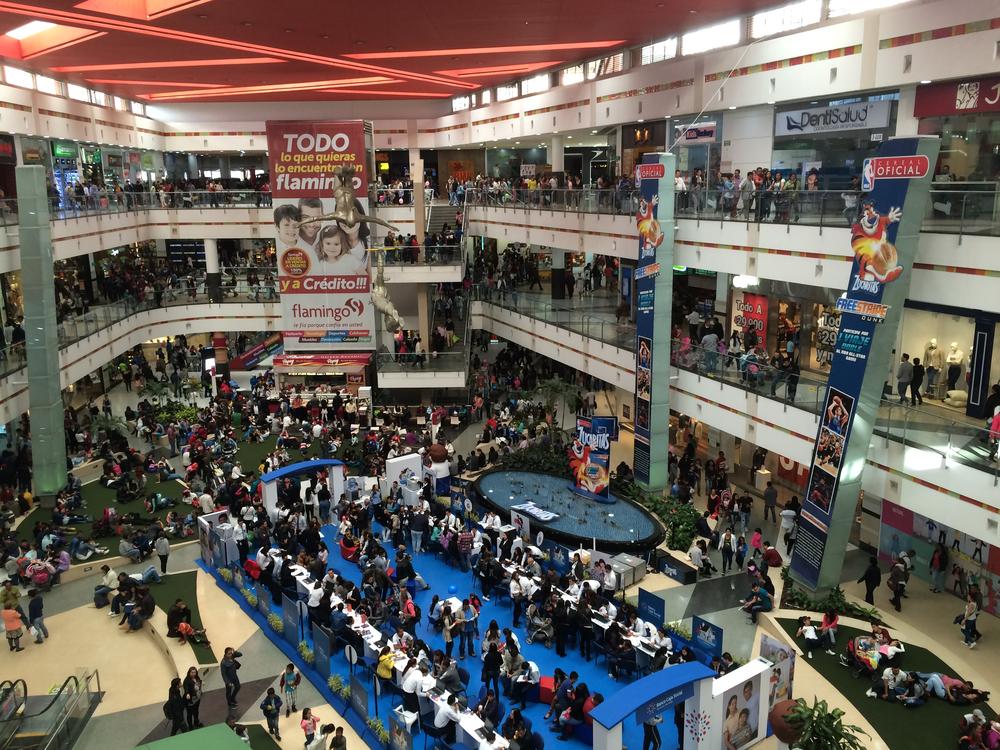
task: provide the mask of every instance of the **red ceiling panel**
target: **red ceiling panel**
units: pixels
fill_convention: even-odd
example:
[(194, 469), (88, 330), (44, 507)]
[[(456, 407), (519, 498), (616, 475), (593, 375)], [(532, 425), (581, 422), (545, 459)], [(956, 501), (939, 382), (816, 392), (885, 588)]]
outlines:
[[(23, 40), (20, 46), (0, 43), (0, 51), (39, 72), (82, 83), (99, 78), (101, 88), (121, 96), (175, 101), (306, 100), (452, 96), (507, 81), (525, 73), (588, 60), (619, 47), (638, 45), (778, 3), (774, 0), (640, 0), (612, 5), (603, 0), (510, 0), (502, 6), (446, 0), (389, 4), (329, 2), (263, 3), (244, 0), (86, 0), (72, 5), (61, 0), (36, 0), (30, 3), (0, 1), (0, 29), (12, 29), (36, 18), (70, 28), (58, 44), (49, 45), (43, 34)], [(391, 79), (391, 84), (343, 86), (344, 79)]]

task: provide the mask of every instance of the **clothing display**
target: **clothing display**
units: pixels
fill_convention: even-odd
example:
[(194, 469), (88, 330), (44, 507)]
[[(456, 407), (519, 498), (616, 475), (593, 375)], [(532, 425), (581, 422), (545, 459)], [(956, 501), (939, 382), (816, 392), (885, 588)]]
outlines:
[(937, 385), (938, 377), (943, 365), (943, 354), (940, 348), (938, 348), (936, 338), (932, 338), (927, 344), (925, 348), (923, 362), (926, 372), (926, 382), (925, 395), (931, 397), (935, 397), (935, 390)]
[(955, 390), (957, 382), (961, 373), (964, 357), (964, 353), (958, 348), (956, 343), (952, 343), (950, 352), (947, 357), (947, 362), (948, 366), (947, 373), (947, 391)]

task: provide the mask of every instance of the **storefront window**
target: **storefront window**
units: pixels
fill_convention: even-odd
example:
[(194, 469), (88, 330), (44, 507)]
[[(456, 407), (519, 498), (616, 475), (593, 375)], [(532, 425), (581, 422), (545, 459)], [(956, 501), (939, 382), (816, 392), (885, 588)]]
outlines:
[(995, 114), (975, 114), (973, 115), (923, 118), (919, 123), (918, 132), (922, 135), (938, 135), (941, 139), (939, 162), (934, 181), (992, 182), (1000, 178), (1000, 121)]
[(925, 370), (925, 382), (922, 391), (924, 398), (964, 412), (968, 398), (968, 383), (967, 378), (975, 327), (975, 318), (918, 309), (908, 308), (904, 311), (900, 337), (896, 351), (896, 361), (900, 359), (904, 353), (909, 354), (912, 362), (918, 357)]
[(873, 155), (883, 141), (894, 133), (898, 94), (892, 93), (848, 100), (812, 101), (788, 106), (775, 113), (774, 143), (770, 168), (781, 172), (785, 177), (790, 172), (798, 173), (801, 184), (806, 184), (807, 178), (816, 179), (819, 190), (839, 190), (849, 187), (851, 177), (859, 175), (863, 161)]

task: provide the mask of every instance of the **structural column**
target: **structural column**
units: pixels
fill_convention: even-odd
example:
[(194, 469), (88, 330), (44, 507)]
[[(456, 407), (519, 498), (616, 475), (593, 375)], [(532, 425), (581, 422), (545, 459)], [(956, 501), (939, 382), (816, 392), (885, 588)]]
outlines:
[(221, 277), (217, 242), (217, 239), (204, 239), (204, 246), (206, 269), (206, 288), (210, 302), (222, 302), (222, 297)]
[(422, 250), (425, 236), (426, 224), (426, 204), (423, 186), (424, 163), (420, 156), (419, 149), (409, 149), (409, 165), (410, 175), (413, 186), (414, 223), (416, 239)]
[(66, 478), (66, 457), (64, 423), (64, 409), (61, 393), (58, 329), (54, 284), (53, 252), (45, 171), (43, 166), (23, 166), (16, 169), (20, 229), (19, 236), (22, 284), (24, 293), (24, 322), (32, 448), (34, 494), (46, 507), (51, 507)]
[(430, 339), (430, 324), (431, 318), (429, 296), (429, 284), (419, 284), (417, 287), (417, 306), (418, 326), (417, 331), (420, 336), (423, 345), (425, 356), (429, 357)]
[(561, 300), (565, 299), (565, 279), (566, 275), (565, 262), (565, 251), (554, 248), (550, 250), (551, 256), (551, 299), (556, 300)]
[(551, 171), (555, 173), (560, 173), (564, 171), (564, 148), (562, 136), (554, 135), (551, 138), (548, 150), (548, 157), (551, 167)]

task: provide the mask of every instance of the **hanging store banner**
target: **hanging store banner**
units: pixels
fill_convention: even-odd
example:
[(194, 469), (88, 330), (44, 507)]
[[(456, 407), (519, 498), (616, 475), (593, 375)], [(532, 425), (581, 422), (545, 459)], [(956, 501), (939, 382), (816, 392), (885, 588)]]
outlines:
[(568, 450), (570, 465), (576, 489), (587, 495), (595, 495), (601, 498), (608, 498), (610, 481), (610, 456), (611, 442), (618, 439), (618, 420), (615, 416), (595, 417), (578, 416), (576, 422), (576, 435)]
[(634, 286), (636, 297), (636, 385), (633, 471), (637, 482), (650, 489), (661, 489), (667, 485), (667, 446), (669, 442), (669, 404), (671, 308), (673, 273), (658, 271), (673, 267), (674, 221), (673, 217), (675, 156), (671, 154), (647, 153), (634, 171), (639, 191), (639, 203), (636, 216), (639, 250), (639, 259), (634, 275)]
[(796, 541), (789, 566), (793, 579), (811, 589), (831, 588), (839, 584), (843, 560), (861, 489), (861, 479), (885, 378), (884, 363), (890, 359), (907, 293), (934, 164), (939, 150), (938, 138), (897, 138), (882, 144), (876, 157), (864, 161), (861, 186), (868, 194), (862, 201), (860, 215), (850, 231), (854, 260), (846, 294), (836, 302), (841, 314), (826, 393), (821, 405), (820, 422)]
[(938, 116), (951, 116), (991, 112), (1000, 112), (1000, 76), (989, 76), (977, 78), (924, 85), (917, 87), (913, 115), (918, 118)]
[[(352, 209), (361, 216), (368, 214), (368, 171), (363, 121), (267, 121), (267, 131), (284, 343), (286, 351), (318, 350), (375, 349), (375, 317), (372, 303), (368, 250), (370, 230), (364, 221), (351, 226), (321, 218)], [(341, 170), (354, 170), (350, 178), (355, 197), (352, 206), (336, 206), (335, 192), (341, 185)]]
[(739, 331), (745, 342), (745, 336), (748, 331), (753, 331), (758, 345), (767, 348), (768, 296), (738, 290), (733, 293), (732, 320), (731, 330)]

